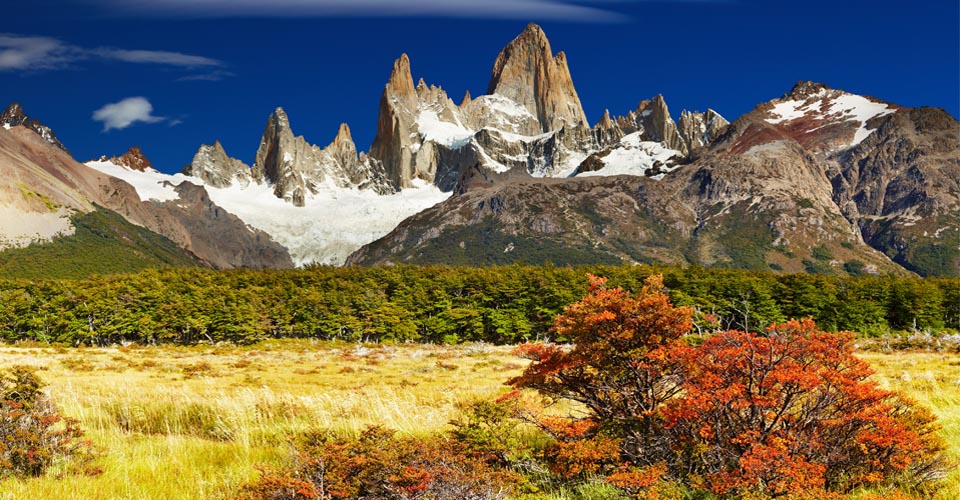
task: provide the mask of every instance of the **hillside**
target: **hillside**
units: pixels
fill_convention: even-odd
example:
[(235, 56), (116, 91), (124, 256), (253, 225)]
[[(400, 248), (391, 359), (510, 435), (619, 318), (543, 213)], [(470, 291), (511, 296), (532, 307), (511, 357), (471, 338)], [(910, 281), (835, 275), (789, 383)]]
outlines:
[(203, 262), (180, 248), (171, 240), (138, 226), (132, 224), (116, 213), (100, 207), (92, 211), (69, 218), (74, 229), (72, 234), (54, 237), (52, 241), (39, 243), (21, 248), (12, 248), (0, 251), (0, 278), (45, 279), (78, 279), (94, 275), (133, 273), (149, 268), (176, 267), (197, 267), (204, 266)]

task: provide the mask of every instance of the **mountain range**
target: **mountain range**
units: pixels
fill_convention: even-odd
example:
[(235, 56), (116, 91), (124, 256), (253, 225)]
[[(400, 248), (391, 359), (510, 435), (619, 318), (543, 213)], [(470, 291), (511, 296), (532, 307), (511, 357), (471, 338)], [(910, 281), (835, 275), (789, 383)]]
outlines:
[(230, 156), (221, 142), (200, 146), (191, 162), (177, 175), (160, 174), (137, 147), (120, 156), (78, 163), (52, 131), (13, 104), (0, 117), (0, 166), (9, 174), (0, 179), (0, 247), (23, 247), (71, 237), (78, 215), (107, 210), (172, 242), (199, 265), (220, 268), (280, 268), (311, 264), (435, 263), (481, 265), (514, 263), (662, 263), (832, 274), (893, 273), (960, 276), (960, 123), (941, 108), (908, 108), (806, 81), (730, 123), (716, 111), (682, 111), (675, 122), (661, 94), (618, 116), (607, 111), (591, 126), (585, 115), (563, 52), (555, 53), (542, 29), (532, 23), (500, 52), (494, 63), (486, 95), (453, 101), (441, 87), (414, 80), (410, 58), (403, 54), (396, 60), (381, 96), (377, 133), (368, 152), (359, 151), (345, 123), (324, 148), (294, 133), (290, 115), (278, 108), (268, 117), (257, 152), (250, 165)]

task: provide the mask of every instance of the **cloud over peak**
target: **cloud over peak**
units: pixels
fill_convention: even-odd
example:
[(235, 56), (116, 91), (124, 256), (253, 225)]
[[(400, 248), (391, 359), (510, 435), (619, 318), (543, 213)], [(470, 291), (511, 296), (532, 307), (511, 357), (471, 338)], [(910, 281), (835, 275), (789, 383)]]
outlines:
[(93, 119), (103, 123), (105, 132), (112, 130), (122, 130), (138, 122), (149, 123), (157, 123), (168, 120), (164, 117), (153, 116), (153, 105), (144, 97), (130, 97), (115, 103), (107, 104), (93, 113)]

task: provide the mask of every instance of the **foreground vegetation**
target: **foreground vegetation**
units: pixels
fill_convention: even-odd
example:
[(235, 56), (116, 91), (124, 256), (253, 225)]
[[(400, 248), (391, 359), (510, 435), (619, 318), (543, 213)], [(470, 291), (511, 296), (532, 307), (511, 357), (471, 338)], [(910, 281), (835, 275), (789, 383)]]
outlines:
[[(48, 347), (0, 347), (1, 366), (33, 365), (48, 384), (46, 390), (67, 416), (75, 418), (99, 451), (100, 474), (59, 477), (55, 470), (40, 478), (0, 480), (0, 498), (119, 500), (180, 500), (231, 497), (259, 477), (258, 465), (288, 466), (293, 458), (290, 438), (312, 430), (333, 429), (342, 436), (356, 436), (368, 425), (379, 424), (398, 431), (401, 436), (425, 437), (445, 430), (449, 421), (460, 418), (467, 403), (506, 393), (505, 380), (520, 375), (527, 362), (510, 354), (511, 348), (479, 345), (447, 346), (361, 346), (287, 339), (248, 347), (169, 347), (56, 349)], [(954, 353), (872, 352), (859, 355), (878, 371), (874, 377), (882, 387), (901, 391), (935, 413), (943, 427), (939, 434), (951, 445), (950, 456), (960, 461), (960, 356)], [(960, 499), (960, 471), (953, 471), (934, 498), (940, 500)], [(580, 486), (543, 496), (555, 500), (587, 499), (576, 491), (599, 495), (596, 487)]]
[(67, 416), (75, 418), (99, 451), (101, 475), (75, 475), (61, 479), (55, 470), (42, 478), (0, 481), (0, 498), (63, 499), (177, 499), (220, 498), (234, 494), (258, 476), (257, 465), (283, 466), (291, 460), (290, 438), (312, 429), (330, 429), (345, 436), (356, 435), (368, 425), (381, 424), (409, 436), (428, 436), (443, 429), (465, 403), (502, 394), (504, 378), (520, 373), (523, 361), (509, 354), (509, 349), (477, 345), (453, 347), (421, 346), (366, 346), (304, 341), (273, 341), (250, 347), (157, 347), (68, 349), (9, 347), (0, 349), (2, 368), (18, 365), (33, 366), (48, 384), (47, 391)]
[(570, 268), (521, 266), (474, 268), (396, 266), (375, 268), (318, 268), (290, 271), (213, 271), (194, 269), (152, 270), (133, 275), (58, 281), (0, 280), (0, 339), (10, 343), (27, 340), (77, 346), (135, 342), (143, 344), (217, 342), (252, 343), (271, 338), (311, 338), (323, 340), (443, 343), (476, 342), (511, 344), (556, 337), (549, 331), (557, 314), (586, 293), (586, 272), (609, 277), (610, 285), (638, 291), (647, 276), (661, 272), (674, 304), (696, 307), (695, 327), (702, 331), (714, 328), (761, 332), (766, 325), (811, 316), (825, 331), (851, 330), (866, 336), (881, 336), (899, 332), (960, 333), (960, 279), (873, 277), (849, 278), (711, 270), (699, 268), (606, 267)]
[[(882, 372), (872, 383), (867, 365), (851, 356), (850, 338), (818, 331), (811, 321), (792, 321), (772, 328), (766, 336), (733, 331), (691, 336), (693, 308), (672, 306), (653, 278), (636, 298), (595, 279), (590, 293), (557, 319), (555, 332), (573, 338), (575, 345), (527, 344), (517, 350), (530, 365), (505, 349), (476, 343), (456, 346), (334, 344), (284, 340), (248, 347), (4, 348), (3, 363), (34, 366), (51, 382), (50, 394), (68, 417), (75, 417), (99, 450), (99, 460), (80, 469), (66, 464), (38, 478), (2, 480), (0, 492), (14, 498), (227, 498), (289, 500), (335, 498), (588, 500), (640, 498), (955, 498), (960, 489), (958, 472), (940, 481), (958, 457), (956, 434), (960, 425), (960, 359), (956, 354), (866, 355)], [(901, 389), (930, 407), (946, 424), (941, 430), (926, 410), (888, 389)], [(521, 391), (506, 392), (505, 380)]]

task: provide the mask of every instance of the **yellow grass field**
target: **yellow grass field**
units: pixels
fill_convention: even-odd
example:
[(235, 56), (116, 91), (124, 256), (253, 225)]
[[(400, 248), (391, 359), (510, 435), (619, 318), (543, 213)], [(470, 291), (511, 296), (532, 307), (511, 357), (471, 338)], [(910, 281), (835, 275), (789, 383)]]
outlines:
[[(431, 434), (444, 428), (458, 413), (458, 404), (506, 392), (505, 381), (521, 371), (526, 362), (510, 354), (510, 348), (483, 345), (441, 346), (363, 346), (302, 341), (273, 341), (250, 347), (147, 347), (96, 349), (0, 347), (0, 367), (27, 365), (38, 367), (50, 394), (66, 415), (77, 418), (102, 453), (103, 474), (94, 477), (72, 476), (57, 478), (55, 470), (40, 479), (0, 481), (0, 499), (161, 500), (223, 498), (257, 477), (256, 464), (282, 465), (292, 456), (287, 437), (308, 429), (331, 428), (346, 433), (356, 432), (369, 424), (380, 424), (410, 435)], [(954, 457), (960, 460), (960, 355), (924, 353), (862, 354), (875, 368), (880, 385), (907, 393), (941, 417), (944, 438), (951, 444)], [(938, 499), (960, 499), (960, 473), (954, 472)]]

